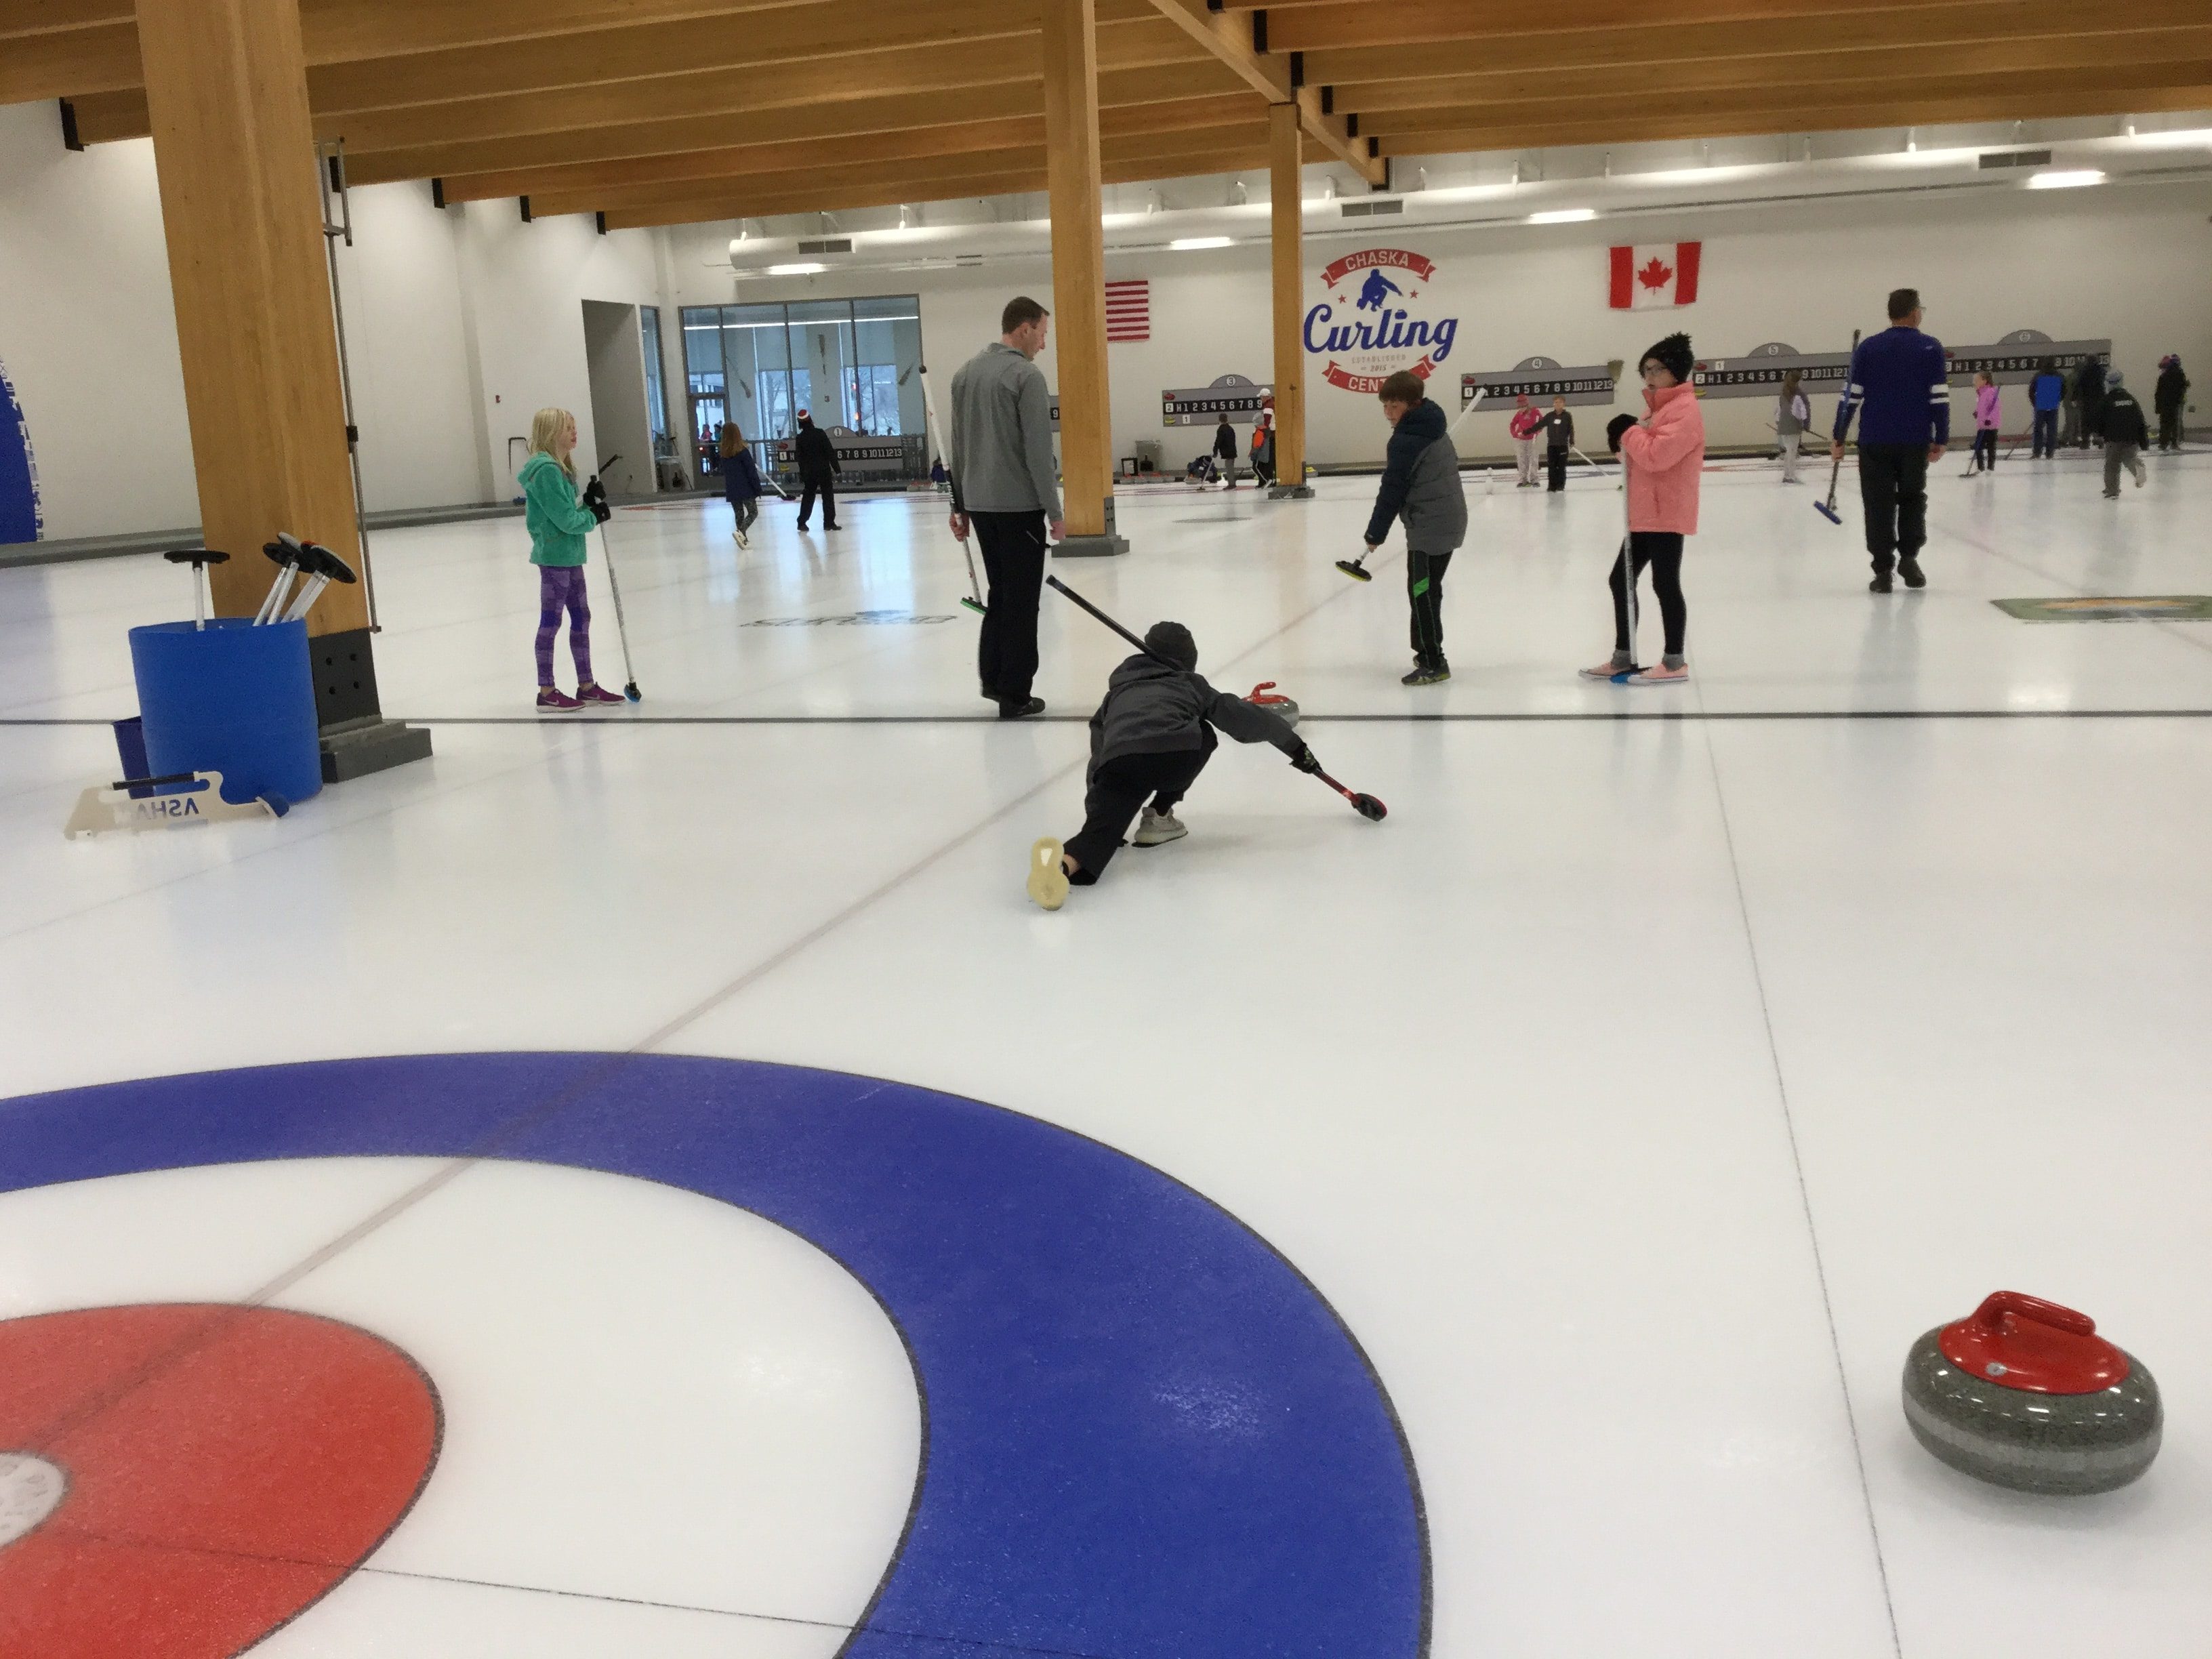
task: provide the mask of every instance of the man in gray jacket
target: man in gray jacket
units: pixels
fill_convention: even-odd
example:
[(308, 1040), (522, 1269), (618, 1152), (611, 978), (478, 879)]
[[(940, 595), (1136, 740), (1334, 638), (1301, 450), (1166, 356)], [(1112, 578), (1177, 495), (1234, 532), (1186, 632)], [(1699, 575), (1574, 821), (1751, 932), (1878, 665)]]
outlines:
[(951, 531), (964, 543), (972, 524), (982, 554), (989, 589), (977, 651), (981, 695), (998, 704), (1001, 719), (1040, 714), (1046, 705), (1030, 693), (1038, 662), (1036, 632), (1047, 544), (1065, 535), (1051, 435), (1049, 391), (1032, 360), (1046, 343), (1049, 313), (1034, 299), (1018, 295), (1003, 308), (1001, 341), (987, 345), (957, 373), (951, 383)]
[(1386, 454), (1386, 465), (1364, 542), (1370, 551), (1381, 546), (1394, 519), (1402, 520), (1406, 532), (1414, 669), (1401, 679), (1407, 686), (1425, 686), (1449, 681), (1451, 673), (1443, 653), (1441, 613), (1443, 579), (1452, 556), (1464, 540), (1468, 517), (1456, 457), (1442, 407), (1425, 398), (1424, 382), (1411, 372), (1401, 371), (1386, 378), (1378, 392), (1385, 416), (1394, 428)]

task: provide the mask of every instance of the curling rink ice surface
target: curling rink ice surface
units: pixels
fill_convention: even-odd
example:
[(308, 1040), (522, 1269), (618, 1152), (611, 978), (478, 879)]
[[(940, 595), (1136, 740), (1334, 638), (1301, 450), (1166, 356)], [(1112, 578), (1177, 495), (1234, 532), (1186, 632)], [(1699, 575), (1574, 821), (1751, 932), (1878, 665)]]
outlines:
[[(1472, 528), (1447, 580), (1448, 687), (1408, 691), (1402, 550), (1394, 537), (1367, 587), (1344, 580), (1375, 481), (1327, 480), (1304, 506), (1169, 486), (1121, 499), (1132, 555), (1056, 572), (1132, 626), (1182, 619), (1224, 689), (1279, 681), (1328, 769), (1391, 809), (1372, 825), (1267, 750), (1224, 746), (1187, 804), (1188, 840), (1122, 857), (1054, 915), (1023, 896), (1028, 844), (1078, 824), (1087, 718), (1122, 647), (1048, 592), (1038, 722), (999, 724), (976, 695), (963, 567), (934, 501), (854, 498), (838, 533), (803, 536), (775, 501), (741, 554), (720, 501), (622, 510), (611, 524), (642, 705), (544, 722), (530, 710), (536, 586), (519, 519), (376, 535), (384, 708), (433, 726), (434, 759), (331, 790), (282, 821), (65, 842), (70, 803), (116, 768), (107, 720), (134, 709), (125, 628), (186, 613), (185, 578), (145, 556), (0, 573), (0, 1654), (153, 1656), (1101, 1659), (1684, 1659), (2205, 1651), (2212, 1623), (2212, 623), (2018, 622), (1992, 599), (2212, 593), (2212, 455), (2197, 453), (2106, 503), (2089, 461), (1933, 471), (1925, 592), (1869, 596), (1851, 472), (1838, 530), (1766, 466), (1713, 470), (1686, 563), (1691, 684), (1632, 690), (1577, 679), (1603, 653), (1619, 496), (1585, 475), (1559, 501), (1469, 477)], [(1898, 1404), (1906, 1347), (2002, 1286), (2084, 1308), (2160, 1381), (2167, 1437), (2147, 1478), (2104, 1498), (2033, 1499), (1972, 1484), (1919, 1449)], [(596, 544), (594, 654), (610, 684), (623, 664)]]

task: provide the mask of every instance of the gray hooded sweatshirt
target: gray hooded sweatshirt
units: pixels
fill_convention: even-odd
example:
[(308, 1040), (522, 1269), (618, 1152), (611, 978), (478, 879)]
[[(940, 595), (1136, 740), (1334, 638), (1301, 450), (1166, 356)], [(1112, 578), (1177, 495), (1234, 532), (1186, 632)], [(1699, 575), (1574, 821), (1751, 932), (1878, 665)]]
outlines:
[(1091, 720), (1091, 775), (1109, 762), (1126, 755), (1187, 750), (1204, 746), (1206, 726), (1213, 726), (1240, 743), (1268, 742), (1294, 758), (1304, 746), (1288, 723), (1266, 709), (1217, 690), (1194, 672), (1196, 652), (1187, 630), (1174, 623), (1157, 624), (1146, 635), (1147, 652), (1128, 657), (1110, 676), (1108, 693)]

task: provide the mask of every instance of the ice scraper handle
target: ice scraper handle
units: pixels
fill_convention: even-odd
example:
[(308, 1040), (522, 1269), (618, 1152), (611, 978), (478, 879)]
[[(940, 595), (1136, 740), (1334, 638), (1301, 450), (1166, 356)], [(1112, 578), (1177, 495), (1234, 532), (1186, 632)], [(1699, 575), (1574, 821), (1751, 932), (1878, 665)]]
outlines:
[(2086, 1336), (2094, 1334), (2095, 1324), (2091, 1316), (2042, 1298), (2024, 1293), (2001, 1291), (1987, 1296), (1972, 1317), (1974, 1322), (1994, 1333), (2001, 1330), (2003, 1317), (2008, 1315), (2075, 1335)]

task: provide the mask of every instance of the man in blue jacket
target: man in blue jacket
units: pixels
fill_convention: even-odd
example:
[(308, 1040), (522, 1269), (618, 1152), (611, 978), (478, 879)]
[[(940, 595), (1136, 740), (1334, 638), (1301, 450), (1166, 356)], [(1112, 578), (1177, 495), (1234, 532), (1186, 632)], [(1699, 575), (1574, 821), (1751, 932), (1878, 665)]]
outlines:
[(1887, 297), (1890, 327), (1862, 341), (1853, 354), (1847, 391), (1838, 406), (1831, 456), (1840, 461), (1852, 417), (1862, 403), (1866, 409), (1860, 432), (1860, 483), (1866, 542), (1875, 572), (1870, 592), (1890, 593), (1893, 568), (1912, 590), (1927, 585), (1917, 556), (1925, 540), (1926, 478), (1929, 464), (1942, 457), (1948, 437), (1948, 360), (1941, 343), (1919, 330), (1923, 313), (1917, 290), (1900, 288)]
[(2052, 358), (2043, 359), (2031, 386), (2031, 403), (2033, 409), (2032, 459), (2054, 456), (2057, 444), (2057, 425), (2059, 411), (2065, 398), (2066, 382)]

